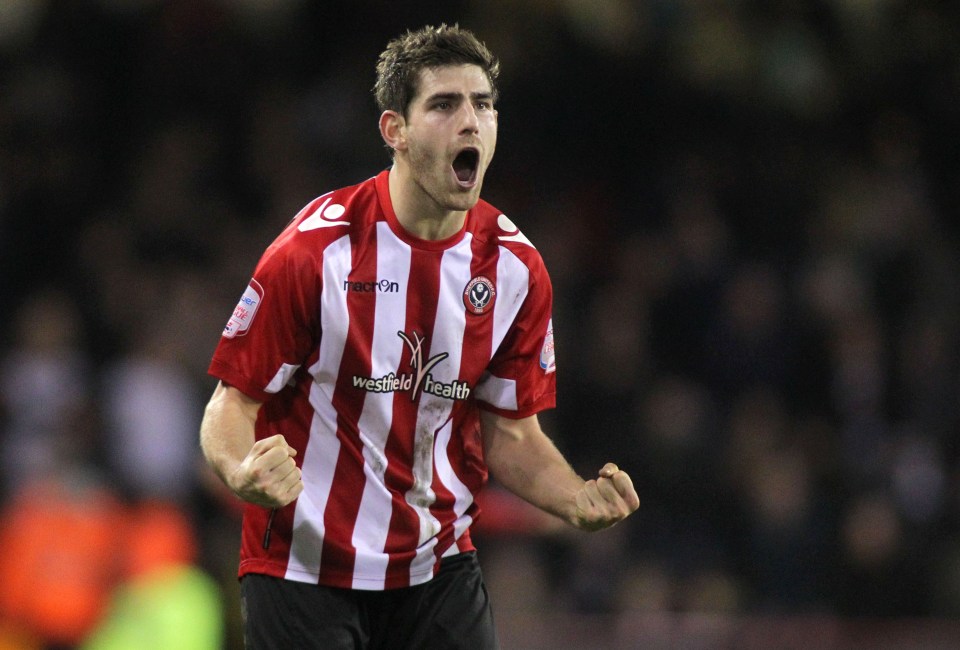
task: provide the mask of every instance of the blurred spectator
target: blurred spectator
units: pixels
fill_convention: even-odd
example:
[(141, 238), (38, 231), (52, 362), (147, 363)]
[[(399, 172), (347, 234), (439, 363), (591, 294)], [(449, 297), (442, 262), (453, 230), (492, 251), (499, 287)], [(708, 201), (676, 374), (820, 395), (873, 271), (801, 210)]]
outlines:
[(125, 543), (118, 585), (113, 591), (110, 604), (104, 617), (79, 647), (85, 650), (218, 650), (223, 644), (223, 612), (219, 589), (213, 579), (194, 565), (197, 555), (195, 535), (187, 518), (174, 505), (149, 499), (133, 506), (123, 530)]
[(118, 533), (123, 530), (123, 511), (121, 503), (112, 491), (75, 469), (62, 472), (57, 478), (38, 479), (23, 486), (7, 504), (2, 515), (6, 524), (0, 533), (0, 540), (5, 551), (0, 559), (0, 619), (21, 629), (38, 640), (44, 648), (75, 648), (97, 623), (106, 610), (115, 579)]
[(764, 450), (749, 469), (745, 494), (747, 526), (746, 546), (750, 552), (741, 569), (753, 586), (752, 607), (763, 612), (803, 612), (824, 607), (824, 586), (830, 559), (824, 552), (828, 545), (828, 524), (818, 497), (809, 465), (799, 449), (787, 447)]
[(104, 369), (103, 390), (105, 414), (108, 433), (106, 437), (106, 457), (114, 475), (138, 498), (163, 498), (186, 504), (197, 486), (199, 460), (197, 444), (197, 424), (202, 411), (197, 388), (178, 357), (175, 345), (177, 334), (170, 320), (160, 316), (155, 321), (142, 323), (133, 350)]
[(708, 382), (718, 397), (725, 400), (734, 399), (742, 392), (758, 385), (782, 391), (788, 387), (794, 334), (787, 326), (785, 289), (782, 282), (773, 269), (765, 265), (744, 264), (721, 288), (721, 302), (716, 313), (710, 320), (712, 326), (706, 334), (702, 365), (706, 369)]
[(74, 427), (75, 421), (87, 406), (96, 389), (92, 384), (93, 368), (84, 348), (84, 323), (71, 294), (57, 289), (44, 289), (36, 292), (15, 312), (11, 320), (13, 336), (10, 347), (0, 356), (0, 400), (5, 412), (5, 422), (0, 419), (0, 446), (4, 489), (10, 494), (16, 494), (25, 483), (58, 471), (63, 458), (72, 455), (68, 447), (95, 443), (82, 440), (81, 430)]
[(856, 616), (917, 616), (927, 612), (929, 596), (925, 583), (928, 566), (921, 547), (907, 536), (907, 530), (892, 501), (882, 493), (876, 492), (856, 497), (847, 508), (841, 523), (842, 564), (837, 579), (837, 612), (843, 615)]

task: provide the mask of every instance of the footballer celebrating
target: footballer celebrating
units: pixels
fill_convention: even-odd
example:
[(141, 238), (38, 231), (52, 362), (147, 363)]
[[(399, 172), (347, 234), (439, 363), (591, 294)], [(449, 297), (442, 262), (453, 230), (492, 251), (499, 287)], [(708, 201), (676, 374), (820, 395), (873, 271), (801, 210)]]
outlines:
[(541, 429), (536, 414), (555, 405), (556, 367), (554, 354), (551, 283), (538, 251), (505, 214), (479, 198), (497, 141), (497, 60), (473, 34), (454, 25), (410, 31), (389, 43), (379, 58), (374, 92), (380, 111), (379, 130), (393, 157), (390, 168), (357, 185), (327, 192), (308, 204), (265, 251), (225, 328), (209, 368), (218, 381), (201, 424), (201, 446), (210, 465), (245, 505), (239, 570), (247, 647), (252, 648), (498, 648), (497, 634), (469, 528), (480, 512), (475, 501), (489, 474), (519, 497), (583, 530), (600, 530), (621, 521), (640, 505), (629, 475), (609, 462), (589, 481), (578, 476)]

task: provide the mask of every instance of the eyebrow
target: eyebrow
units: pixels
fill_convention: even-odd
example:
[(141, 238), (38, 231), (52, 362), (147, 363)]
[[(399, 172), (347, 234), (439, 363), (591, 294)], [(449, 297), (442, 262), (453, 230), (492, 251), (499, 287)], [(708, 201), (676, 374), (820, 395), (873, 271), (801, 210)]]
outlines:
[[(459, 100), (464, 97), (464, 93), (455, 92), (441, 93), (436, 93), (428, 97), (426, 100), (429, 103), (442, 100), (450, 101)], [(482, 92), (474, 92), (469, 94), (470, 100), (493, 100), (493, 92), (484, 91)]]

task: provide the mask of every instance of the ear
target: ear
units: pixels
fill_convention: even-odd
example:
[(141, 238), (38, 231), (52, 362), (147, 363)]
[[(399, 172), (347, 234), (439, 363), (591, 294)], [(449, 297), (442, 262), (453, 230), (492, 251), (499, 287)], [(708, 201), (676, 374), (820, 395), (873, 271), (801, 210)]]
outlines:
[(405, 121), (403, 116), (395, 111), (387, 110), (382, 113), (379, 120), (379, 128), (382, 137), (387, 146), (395, 151), (403, 150), (406, 148)]

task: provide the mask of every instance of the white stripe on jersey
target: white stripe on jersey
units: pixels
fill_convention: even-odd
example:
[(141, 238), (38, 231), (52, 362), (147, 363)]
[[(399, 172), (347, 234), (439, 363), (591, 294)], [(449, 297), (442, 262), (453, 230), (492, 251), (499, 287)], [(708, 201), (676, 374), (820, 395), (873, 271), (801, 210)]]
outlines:
[(492, 405), (497, 408), (508, 410), (517, 410), (517, 397), (516, 382), (511, 379), (504, 379), (485, 372), (474, 393), (477, 399)]
[(294, 373), (300, 368), (300, 364), (291, 364), (283, 363), (277, 373), (263, 390), (268, 393), (276, 393), (285, 387)]
[[(349, 325), (349, 313), (347, 307), (346, 293), (332, 290), (349, 275), (351, 264), (351, 242), (347, 235), (330, 244), (324, 251), (323, 285), (320, 312), (322, 333), (318, 360), (310, 370), (315, 383), (329, 388), (324, 394), (325, 402), (331, 402), (343, 353)], [(321, 405), (316, 402), (311, 401), (315, 409)]]
[[(321, 311), (321, 324), (323, 331), (319, 359), (308, 371), (317, 379), (310, 387), (309, 398), (314, 411), (309, 440), (302, 463), (304, 489), (296, 503), (290, 552), (286, 574), (287, 579), (314, 582), (320, 567), (324, 526), (323, 514), (329, 497), (340, 447), (336, 434), (337, 416), (331, 401), (333, 386), (336, 380), (335, 369), (339, 367), (349, 322), (345, 294), (324, 291), (323, 307)], [(350, 237), (342, 237), (327, 248), (324, 255), (337, 263), (324, 264), (323, 287), (336, 286), (338, 276), (345, 277), (344, 258), (348, 268), (350, 259)], [(322, 382), (324, 369), (334, 369), (326, 387)], [(316, 522), (313, 529), (304, 524), (311, 521)]]
[[(395, 397), (394, 392), (376, 393), (372, 392), (365, 395), (363, 408), (357, 425), (363, 442), (365, 484), (352, 540), (356, 553), (354, 573), (354, 588), (383, 589), (389, 557), (384, 551), (392, 512), (391, 496), (384, 487), (384, 476), (388, 462), (385, 452)], [(406, 317), (406, 294), (402, 292), (378, 292), (376, 296), (373, 340), (390, 342), (386, 347), (378, 345), (372, 359), (372, 375), (379, 377), (395, 371), (399, 368), (404, 346), (403, 340), (395, 333), (404, 329)], [(387, 222), (379, 222), (377, 226), (377, 279), (386, 279), (406, 285), (409, 277), (411, 256), (409, 247), (391, 234)]]
[[(438, 478), (445, 488), (455, 496), (455, 502), (453, 508), (456, 518), (453, 523), (454, 529), (454, 538), (458, 540), (472, 523), (473, 517), (464, 514), (473, 502), (473, 496), (468, 487), (460, 481), (450, 463), (446, 450), (451, 440), (453, 428), (451, 422), (447, 422), (437, 435), (436, 446), (436, 463)], [(459, 550), (455, 542), (444, 555), (456, 554)]]
[[(293, 533), (286, 573), (286, 579), (314, 582), (320, 566), (323, 537), (325, 533), (323, 514), (331, 491), (336, 461), (339, 455), (340, 443), (333, 430), (325, 422), (333, 409), (329, 406), (326, 414), (315, 413), (311, 426), (310, 440), (302, 465), (304, 477), (311, 477), (298, 498), (294, 516)], [(315, 383), (310, 392), (318, 390)], [(332, 422), (336, 422), (335, 413)]]
[[(380, 436), (384, 441), (370, 439), (361, 429), (360, 438), (364, 445), (363, 449), (365, 482), (352, 542), (356, 550), (353, 580), (353, 589), (370, 589), (383, 590), (385, 583), (385, 577), (389, 562), (389, 555), (383, 552), (389, 528), (385, 523), (391, 521), (392, 511), (391, 496), (384, 486), (384, 475), (387, 465), (387, 460), (384, 452), (385, 436)], [(388, 394), (379, 396), (376, 399), (389, 398)]]
[(505, 247), (501, 246), (497, 267), (497, 297), (494, 306), (493, 343), (491, 343), (495, 352), (500, 346), (529, 292), (529, 269), (514, 253)]

